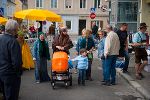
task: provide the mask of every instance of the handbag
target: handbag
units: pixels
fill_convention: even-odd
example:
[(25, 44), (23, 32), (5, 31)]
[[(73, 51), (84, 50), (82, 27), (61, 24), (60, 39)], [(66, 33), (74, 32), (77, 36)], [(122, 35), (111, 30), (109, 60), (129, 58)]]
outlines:
[(87, 56), (89, 60), (92, 60), (93, 58), (93, 53), (88, 53)]
[[(91, 52), (90, 51), (87, 55), (88, 60), (93, 60), (93, 53)], [(86, 39), (86, 48), (87, 50), (88, 39)]]

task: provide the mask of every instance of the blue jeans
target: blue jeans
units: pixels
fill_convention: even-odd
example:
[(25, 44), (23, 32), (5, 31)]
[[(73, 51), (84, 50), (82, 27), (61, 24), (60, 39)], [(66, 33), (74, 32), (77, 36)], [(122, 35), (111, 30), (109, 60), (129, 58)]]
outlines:
[(105, 63), (104, 68), (105, 66), (104, 70), (105, 68), (105, 75), (104, 75), (106, 79), (106, 83), (107, 82), (115, 83), (116, 79), (116, 69), (115, 69), (117, 57), (116, 55), (110, 55), (112, 56), (107, 56), (107, 58), (105, 58)]
[(123, 69), (123, 70), (127, 71), (128, 69), (129, 61), (130, 59), (129, 54), (125, 49), (124, 53), (125, 61), (125, 65)]
[(100, 60), (102, 61), (102, 66), (103, 76), (103, 80), (106, 81), (106, 77), (105, 74), (106, 76), (105, 64), (105, 60), (104, 59)]
[(85, 84), (86, 73), (86, 69), (77, 69), (79, 70), (78, 77), (78, 83), (82, 82), (82, 84)]

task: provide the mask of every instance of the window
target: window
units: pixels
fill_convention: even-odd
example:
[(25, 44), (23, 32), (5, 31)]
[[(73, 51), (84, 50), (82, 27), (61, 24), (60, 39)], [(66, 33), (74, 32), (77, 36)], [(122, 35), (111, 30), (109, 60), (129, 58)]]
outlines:
[(57, 0), (51, 0), (51, 8), (57, 8)]
[(42, 0), (36, 0), (36, 8), (43, 8), (43, 3), (45, 2)]
[(66, 21), (66, 25), (69, 30), (73, 29), (72, 28), (71, 21)]
[(120, 22), (129, 21), (136, 22), (137, 21), (138, 7), (138, 2), (119, 2), (118, 5), (118, 21)]
[(86, 8), (86, 0), (80, 0), (80, 8)]
[[(137, 31), (137, 23), (136, 22), (134, 23), (127, 23), (128, 25), (128, 31), (132, 33), (136, 33)], [(122, 23), (118, 23), (116, 26), (118, 29)]]
[(101, 8), (99, 7), (100, 5), (100, 0), (94, 0), (94, 8)]
[(72, 8), (72, 0), (65, 0), (65, 8)]

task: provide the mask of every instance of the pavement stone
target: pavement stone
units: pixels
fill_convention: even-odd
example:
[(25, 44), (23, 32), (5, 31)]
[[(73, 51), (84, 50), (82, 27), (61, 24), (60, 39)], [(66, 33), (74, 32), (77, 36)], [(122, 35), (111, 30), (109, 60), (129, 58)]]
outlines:
[(148, 80), (143, 80), (145, 79), (141, 80), (137, 80), (133, 77), (136, 77), (134, 76), (134, 72), (133, 69), (131, 73), (131, 70), (129, 75), (127, 74), (122, 73), (118, 68), (117, 71), (124, 79), (128, 81), (128, 83), (132, 86), (142, 95), (143, 95), (146, 100), (150, 100), (150, 91), (149, 93), (150, 88), (147, 87), (149, 87), (149, 83)]
[[(73, 86), (67, 88), (64, 88), (64, 84), (60, 84), (62, 83), (56, 85), (56, 89), (54, 91), (52, 88), (49, 82), (42, 83), (38, 84), (35, 83), (34, 78), (34, 70), (26, 71), (24, 73), (22, 77), (22, 81), (20, 95), (20, 99), (18, 100), (111, 100), (109, 99), (116, 100), (146, 100), (132, 87), (119, 75), (117, 75), (117, 81), (116, 79), (117, 85), (111, 86), (105, 86), (101, 85), (102, 75), (102, 70), (103, 69), (99, 68), (101, 63), (100, 62), (98, 59), (94, 59), (92, 69), (92, 75), (93, 81), (86, 81), (86, 86), (78, 86), (77, 81), (77, 75), (79, 74), (74, 74), (73, 72)], [(71, 50), (71, 54), (73, 51), (74, 50)], [(50, 70), (48, 70), (49, 72), (50, 75)], [(50, 66), (49, 64), (48, 66)], [(50, 69), (49, 67), (48, 69)]]

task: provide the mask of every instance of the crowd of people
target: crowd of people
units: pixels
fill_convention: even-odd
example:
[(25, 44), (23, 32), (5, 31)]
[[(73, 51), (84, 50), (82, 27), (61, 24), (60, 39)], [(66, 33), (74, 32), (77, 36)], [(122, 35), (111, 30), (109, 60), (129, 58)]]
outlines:
[[(33, 46), (33, 53), (32, 55), (29, 47), (24, 38), (24, 31), (20, 29), (18, 24), (15, 20), (9, 19), (5, 26), (5, 30), (0, 31), (0, 61), (0, 86), (2, 89), (4, 100), (18, 100), (19, 92), (21, 81), (21, 77), (24, 67), (29, 69), (35, 67), (35, 77), (36, 83), (44, 82), (51, 80), (48, 74), (47, 67), (47, 61), (51, 60), (49, 47), (48, 42), (45, 38), (45, 34), (42, 32), (38, 32), (38, 37)], [(98, 53), (98, 57), (101, 61), (103, 71), (102, 72), (103, 77), (102, 81), (102, 85), (110, 86), (112, 85), (116, 85), (116, 61), (119, 57), (124, 58), (124, 66), (122, 69), (123, 73), (128, 73), (128, 69), (130, 57), (128, 51), (128, 35), (127, 31), (128, 25), (125, 23), (121, 24), (120, 29), (114, 32), (112, 25), (107, 25), (105, 30), (98, 29), (94, 21), (91, 29), (93, 30), (85, 29), (85, 27), (82, 31), (82, 35), (78, 38), (76, 46), (76, 57), (69, 60), (77, 63), (74, 68), (78, 69), (78, 84), (85, 86), (85, 80), (93, 81), (91, 73), (93, 58), (93, 52), (97, 49)], [(139, 30), (133, 37), (133, 43), (129, 44), (134, 48), (135, 54), (135, 68), (136, 72), (135, 75), (137, 79), (141, 80), (144, 76), (142, 73), (144, 67), (148, 62), (146, 49), (148, 45), (147, 46), (146, 40), (146, 36), (145, 32), (146, 32), (148, 26), (144, 23), (140, 23)], [(61, 27), (59, 30), (59, 34), (54, 36), (52, 43), (53, 54), (55, 52), (61, 51), (66, 52), (69, 56), (70, 54), (69, 50), (73, 47), (72, 41), (68, 34), (68, 31), (66, 27)], [(54, 32), (50, 27), (50, 34), (54, 34)], [(98, 43), (98, 47), (96, 49), (96, 43)], [(25, 50), (28, 52), (24, 55)], [(26, 62), (29, 61), (30, 63)]]

